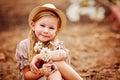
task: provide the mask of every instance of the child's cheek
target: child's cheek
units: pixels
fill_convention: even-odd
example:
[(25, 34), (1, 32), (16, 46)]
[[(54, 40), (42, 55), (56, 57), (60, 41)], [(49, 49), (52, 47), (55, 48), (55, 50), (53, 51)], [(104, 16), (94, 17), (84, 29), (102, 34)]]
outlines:
[(38, 28), (37, 26), (36, 31), (37, 33), (38, 31), (38, 33), (43, 31), (42, 28)]
[(55, 37), (56, 36), (56, 32), (54, 32), (51, 34)]

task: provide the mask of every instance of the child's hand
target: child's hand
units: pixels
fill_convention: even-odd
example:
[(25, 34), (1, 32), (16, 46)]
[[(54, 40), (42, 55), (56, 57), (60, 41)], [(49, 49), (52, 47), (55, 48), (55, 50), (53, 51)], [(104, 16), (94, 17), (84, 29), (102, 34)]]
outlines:
[(43, 71), (43, 72), (45, 76), (49, 76), (52, 71), (51, 66), (53, 65), (50, 63), (46, 63), (45, 65), (44, 63), (42, 67)]
[(30, 66), (30, 70), (35, 73), (38, 74), (39, 74), (38, 69), (34, 63), (31, 63)]
[(37, 65), (31, 64), (30, 65), (30, 70), (35, 73), (38, 74), (39, 74), (38, 69), (36, 66)]
[(57, 68), (56, 64), (52, 63), (51, 70), (53, 71), (50, 73), (53, 73), (58, 70), (58, 66)]
[(55, 63), (54, 64), (52, 60), (51, 59), (48, 63), (52, 64), (51, 67), (51, 73), (56, 72), (54, 71), (58, 70), (58, 68)]
[(38, 56), (39, 58), (39, 55), (35, 55), (32, 60), (30, 64), (30, 70), (35, 73), (38, 74), (39, 74), (39, 70), (36, 65), (36, 64), (39, 60)]

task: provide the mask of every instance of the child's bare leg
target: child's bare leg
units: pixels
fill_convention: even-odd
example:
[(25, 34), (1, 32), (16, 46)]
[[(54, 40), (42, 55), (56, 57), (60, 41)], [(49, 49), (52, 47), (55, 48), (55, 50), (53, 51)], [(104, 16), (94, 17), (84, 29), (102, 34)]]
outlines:
[(83, 80), (75, 70), (69, 65), (64, 61), (61, 61), (57, 62), (53, 62), (57, 65), (58, 69), (65, 80)]
[(48, 78), (46, 79), (49, 80), (62, 80), (62, 78), (61, 74), (58, 70), (54, 72), (55, 73), (50, 74)]

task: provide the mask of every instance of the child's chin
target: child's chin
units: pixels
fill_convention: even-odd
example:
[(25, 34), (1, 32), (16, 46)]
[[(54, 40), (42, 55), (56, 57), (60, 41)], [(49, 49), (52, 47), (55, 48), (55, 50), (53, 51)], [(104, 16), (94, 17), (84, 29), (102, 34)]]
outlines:
[(50, 40), (47, 39), (39, 39), (40, 42), (46, 42)]

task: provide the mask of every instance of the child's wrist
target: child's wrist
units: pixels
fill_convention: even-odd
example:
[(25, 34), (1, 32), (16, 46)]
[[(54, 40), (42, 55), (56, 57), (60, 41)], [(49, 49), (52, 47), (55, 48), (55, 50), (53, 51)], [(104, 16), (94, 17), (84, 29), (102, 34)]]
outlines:
[(45, 74), (43, 68), (40, 68), (39, 71), (39, 75), (44, 76)]

